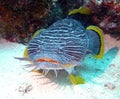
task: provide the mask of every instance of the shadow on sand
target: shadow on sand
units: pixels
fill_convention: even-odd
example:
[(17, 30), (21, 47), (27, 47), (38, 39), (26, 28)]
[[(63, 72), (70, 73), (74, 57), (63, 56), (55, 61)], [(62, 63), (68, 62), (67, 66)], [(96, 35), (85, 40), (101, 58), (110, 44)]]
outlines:
[(117, 53), (119, 49), (116, 47), (110, 49), (103, 55), (105, 56), (101, 59), (98, 59), (94, 58), (90, 55), (86, 56), (84, 60), (82, 62), (83, 66), (79, 67), (79, 73), (78, 71), (79, 75), (81, 75), (84, 79), (85, 77), (85, 79), (87, 82), (98, 76), (103, 73), (104, 73), (104, 71), (108, 68), (110, 64), (117, 54)]

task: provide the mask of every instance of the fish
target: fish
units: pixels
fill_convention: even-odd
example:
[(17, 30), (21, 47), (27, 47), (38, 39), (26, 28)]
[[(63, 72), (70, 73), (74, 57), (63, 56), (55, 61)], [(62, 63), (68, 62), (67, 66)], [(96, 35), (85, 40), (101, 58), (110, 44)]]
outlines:
[[(35, 33), (32, 39), (29, 43), (24, 52), (23, 58), (17, 58), (16, 56), (16, 59), (27, 61), (30, 61), (30, 64), (26, 64), (27, 67), (35, 66), (35, 68), (31, 71), (36, 72), (42, 70), (47, 74), (49, 70), (54, 70), (57, 77), (57, 70), (63, 69), (64, 70), (68, 73), (71, 83), (75, 85), (79, 84), (83, 84), (85, 83), (85, 79), (75, 74), (75, 67), (80, 65), (80, 63), (85, 56), (89, 54), (91, 54), (97, 59), (101, 59), (104, 55), (104, 34), (102, 30), (99, 27), (91, 25), (85, 28), (81, 23), (81, 22), (76, 20), (76, 19), (69, 17), (62, 19), (57, 21), (51, 25), (46, 29), (41, 29), (36, 32)], [(78, 13), (89, 15), (90, 14), (90, 10), (88, 8), (84, 7), (82, 8), (77, 9), (79, 10), (74, 10), (69, 13), (69, 15), (75, 14)]]

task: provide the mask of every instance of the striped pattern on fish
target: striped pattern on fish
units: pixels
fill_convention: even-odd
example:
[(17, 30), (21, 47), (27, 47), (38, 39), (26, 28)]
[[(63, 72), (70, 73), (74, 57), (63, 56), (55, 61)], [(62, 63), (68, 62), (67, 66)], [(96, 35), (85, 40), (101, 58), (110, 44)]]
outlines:
[[(88, 37), (83, 26), (80, 23), (73, 19), (69, 19), (65, 18), (67, 19), (60, 20), (56, 22), (47, 29), (42, 31), (41, 32), (39, 35), (32, 40), (31, 41), (29, 44), (28, 51), (29, 57), (33, 60), (35, 60), (40, 57), (51, 57), (56, 60), (61, 62), (62, 63), (69, 63), (73, 61), (75, 62), (76, 60), (76, 63), (86, 54), (88, 46)], [(54, 56), (51, 56), (52, 55)]]

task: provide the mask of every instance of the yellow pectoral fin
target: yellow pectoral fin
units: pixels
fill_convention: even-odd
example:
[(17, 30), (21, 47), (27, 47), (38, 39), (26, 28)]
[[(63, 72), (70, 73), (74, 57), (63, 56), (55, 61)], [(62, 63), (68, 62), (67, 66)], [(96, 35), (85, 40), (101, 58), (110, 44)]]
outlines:
[(71, 11), (70, 11), (68, 15), (77, 14), (78, 13), (82, 14), (89, 15), (91, 14), (91, 10), (87, 7), (83, 6), (78, 9), (75, 9)]
[(34, 34), (32, 38), (32, 39), (38, 35), (42, 30), (42, 29), (38, 30), (34, 33)]
[(69, 77), (71, 81), (71, 83), (75, 85), (80, 84), (84, 84), (85, 82), (84, 78), (83, 78), (79, 76), (75, 76), (71, 74), (69, 74)]
[(23, 57), (28, 57), (28, 47), (26, 47), (24, 51)]
[(85, 29), (90, 30), (92, 30), (96, 32), (96, 34), (97, 32), (100, 38), (100, 42), (101, 44), (99, 53), (96, 55), (94, 55), (94, 58), (102, 58), (104, 54), (104, 39), (103, 32), (99, 27), (95, 26), (89, 26)]
[(43, 70), (32, 70), (31, 72), (40, 73), (38, 74), (43, 74)]
[[(24, 55), (24, 57), (28, 57), (28, 47), (26, 47), (24, 51), (23, 57)], [(32, 38), (32, 39), (38, 35), (42, 30), (42, 29), (38, 30), (34, 33), (34, 34)]]

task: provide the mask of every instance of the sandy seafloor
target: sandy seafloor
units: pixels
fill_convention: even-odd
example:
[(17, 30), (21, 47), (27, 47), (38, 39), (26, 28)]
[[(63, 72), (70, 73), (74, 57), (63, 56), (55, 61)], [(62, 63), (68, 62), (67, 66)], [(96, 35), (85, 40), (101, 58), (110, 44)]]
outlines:
[(115, 39), (110, 37), (109, 35), (105, 35), (105, 54), (103, 58), (104, 59), (97, 60), (93, 58), (91, 57), (93, 56), (88, 56), (82, 61), (82, 65), (81, 67), (77, 69), (78, 73), (86, 79), (86, 83), (81, 85), (73, 85), (71, 84), (67, 75), (64, 71), (58, 71), (58, 77), (56, 78), (54, 74), (54, 72), (49, 72), (47, 76), (48, 77), (39, 76), (39, 74), (37, 73), (29, 72), (28, 68), (24, 68), (23, 64), (28, 64), (25, 62), (14, 59), (14, 57), (22, 57), (25, 46), (21, 44), (13, 43), (7, 41), (3, 39), (0, 39), (0, 99), (120, 99), (120, 49), (119, 51), (120, 45), (120, 41), (116, 41)]

